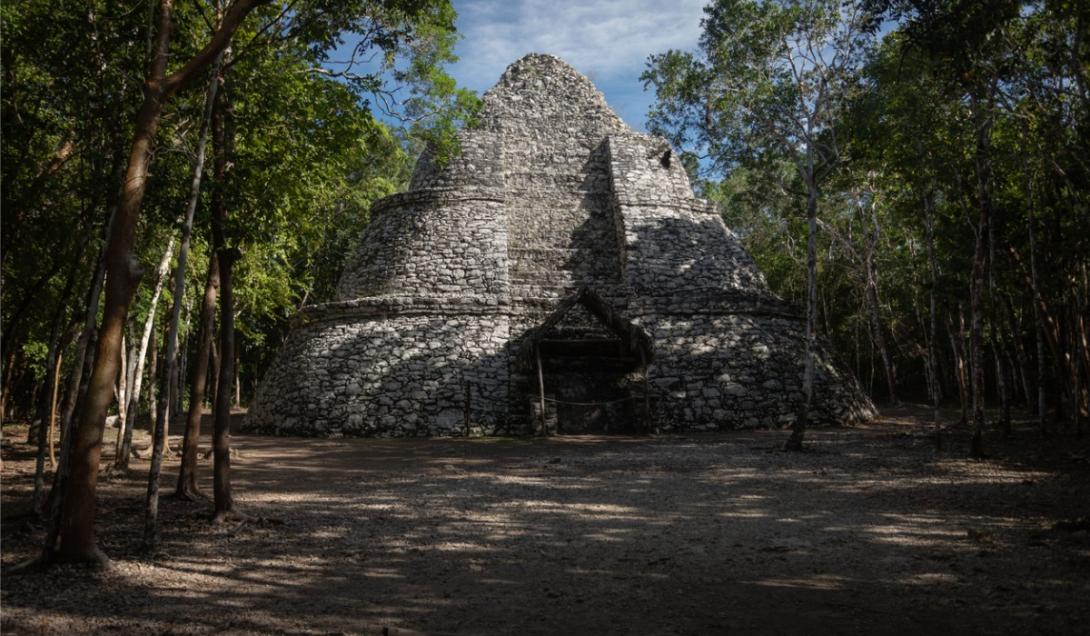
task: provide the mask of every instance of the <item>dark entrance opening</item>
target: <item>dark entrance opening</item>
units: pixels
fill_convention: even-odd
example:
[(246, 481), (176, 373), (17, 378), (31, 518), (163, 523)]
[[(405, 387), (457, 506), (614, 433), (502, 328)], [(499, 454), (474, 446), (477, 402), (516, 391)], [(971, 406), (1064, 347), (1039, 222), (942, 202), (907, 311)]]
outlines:
[(528, 334), (523, 350), (523, 359), (530, 371), (526, 393), (535, 422), (535, 429), (544, 434), (556, 433), (565, 434), (639, 432), (648, 429), (649, 409), (646, 376), (646, 367), (651, 358), (651, 341), (644, 330), (623, 318), (591, 290), (584, 289), (563, 302), (549, 318)]
[(639, 358), (626, 350), (619, 338), (544, 338), (539, 344), (546, 401), (546, 426), (561, 434), (631, 432), (638, 430), (637, 421), (640, 416), (634, 402), (640, 398), (641, 363)]

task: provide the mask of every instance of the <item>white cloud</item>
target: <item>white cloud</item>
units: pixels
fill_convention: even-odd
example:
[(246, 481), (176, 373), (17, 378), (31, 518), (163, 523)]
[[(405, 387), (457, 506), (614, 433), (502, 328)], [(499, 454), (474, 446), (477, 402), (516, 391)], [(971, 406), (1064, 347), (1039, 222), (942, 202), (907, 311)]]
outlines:
[(609, 94), (612, 84), (637, 85), (648, 56), (672, 48), (691, 49), (697, 44), (704, 0), (470, 0), (454, 4), (459, 13), (458, 27), (464, 38), (456, 48), (461, 60), (451, 70), (461, 83), (482, 92), (496, 82), (507, 65), (530, 52), (549, 53), (560, 57), (588, 76)]

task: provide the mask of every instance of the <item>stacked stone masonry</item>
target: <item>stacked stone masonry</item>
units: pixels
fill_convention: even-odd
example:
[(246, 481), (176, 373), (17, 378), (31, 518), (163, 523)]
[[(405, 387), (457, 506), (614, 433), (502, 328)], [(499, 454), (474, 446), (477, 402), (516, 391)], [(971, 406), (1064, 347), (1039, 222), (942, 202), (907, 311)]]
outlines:
[[(421, 157), (408, 192), (378, 201), (356, 254), (348, 260), (334, 302), (305, 308), (260, 387), (244, 427), (266, 433), (335, 436), (430, 436), (633, 430), (684, 431), (786, 425), (798, 416), (803, 400), (804, 324), (799, 310), (771, 293), (760, 271), (711, 204), (694, 197), (684, 169), (666, 141), (630, 130), (611, 110), (589, 80), (556, 57), (532, 53), (510, 66), (486, 96), (476, 126), (461, 133), (461, 152), (445, 166)], [(810, 418), (826, 422), (851, 422), (873, 416), (873, 407), (852, 377), (843, 373), (821, 352)]]

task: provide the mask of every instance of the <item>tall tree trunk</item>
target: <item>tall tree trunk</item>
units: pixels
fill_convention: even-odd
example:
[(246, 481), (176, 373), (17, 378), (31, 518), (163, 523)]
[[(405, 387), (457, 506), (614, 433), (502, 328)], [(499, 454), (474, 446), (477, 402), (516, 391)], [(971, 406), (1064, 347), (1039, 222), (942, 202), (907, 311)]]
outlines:
[[(1037, 414), (1039, 430), (1043, 438), (1048, 436), (1048, 415), (1046, 385), (1045, 336), (1045, 326), (1039, 302), (1036, 298), (1032, 302), (1035, 338), (1037, 381)], [(1029, 242), (1031, 287), (1037, 297), (1039, 286), (1036, 252), (1035, 229), (1035, 207), (1031, 201), (1031, 208), (1029, 212), (1027, 225)]]
[(230, 426), (234, 355), (234, 314), (232, 281), (233, 265), (240, 256), (239, 249), (227, 246), (226, 225), (228, 214), (226, 195), (227, 167), (233, 148), (232, 112), (228, 94), (224, 91), (219, 94), (213, 114), (213, 136), (216, 149), (215, 173), (216, 187), (213, 193), (212, 233), (220, 280), (220, 328), (219, 367), (217, 371), (217, 386), (214, 407), (213, 445), (214, 455), (214, 522), (223, 521), (235, 515), (231, 486), (230, 463)]
[(805, 363), (803, 381), (804, 403), (793, 425), (791, 434), (785, 445), (785, 451), (801, 451), (812, 405), (814, 376), (814, 361), (816, 342), (816, 248), (818, 191), (814, 179), (813, 163), (811, 159), (807, 176), (808, 190), (807, 210), (808, 226), (807, 261), (806, 330)]
[(178, 334), (185, 289), (189, 247), (195, 212), (199, 199), (205, 159), (208, 130), (219, 82), (221, 55), (217, 56), (213, 66), (210, 83), (207, 90), (205, 107), (198, 135), (197, 151), (193, 166), (190, 188), (182, 229), (182, 238), (177, 265), (174, 271), (174, 282), (171, 315), (166, 340), (165, 371), (154, 425), (151, 465), (149, 472), (144, 534), (145, 547), (152, 547), (156, 544), (160, 476), (164, 446), (170, 424), (169, 420), (170, 412), (176, 403), (174, 392), (178, 385)]
[(205, 391), (209, 373), (209, 366), (213, 341), (216, 300), (219, 283), (218, 271), (215, 255), (211, 254), (204, 294), (201, 306), (197, 358), (190, 393), (190, 401), (183, 445), (182, 460), (176, 490), (176, 495), (183, 498), (192, 499), (200, 496), (196, 476), (198, 451), (201, 424), (204, 408)]
[(1003, 344), (997, 329), (999, 318), (1000, 304), (997, 297), (995, 281), (995, 223), (990, 223), (988, 230), (988, 296), (990, 313), (989, 318), (989, 335), (991, 342), (994, 359), (997, 391), (1000, 401), (1001, 411), (1001, 430), (1004, 438), (1010, 437), (1011, 431), (1011, 411), (1006, 368), (1001, 351)]
[(990, 232), (991, 214), (991, 190), (992, 186), (991, 161), (989, 157), (991, 125), (989, 114), (983, 113), (978, 99), (974, 98), (972, 102), (976, 135), (975, 159), (978, 185), (978, 217), (970, 289), (970, 357), (973, 412), (973, 432), (970, 449), (970, 456), (980, 457), (984, 456), (983, 435), (985, 423), (985, 389), (983, 359), (983, 297), (987, 265), (985, 243)]
[[(61, 451), (49, 498), (49, 513), (47, 523), (46, 539), (43, 544), (42, 559), (47, 561), (53, 557), (60, 531), (61, 506), (68, 479), (73, 441), (72, 431), (76, 409), (86, 391), (94, 360), (86, 354), (96, 346), (98, 308), (104, 283), (108, 240), (111, 235), (119, 202), (116, 197), (110, 205), (104, 239), (88, 289), (84, 305), (83, 326), (76, 344), (75, 353), (64, 399), (59, 434), (61, 442)], [(119, 181), (123, 166), (122, 153), (117, 153), (112, 174), (115, 182)]]
[(941, 393), (936, 352), (937, 342), (937, 304), (936, 295), (938, 280), (938, 265), (935, 251), (934, 234), (934, 193), (929, 190), (924, 198), (926, 237), (926, 247), (929, 266), (929, 275), (928, 294), (929, 298), (928, 347), (927, 361), (932, 380), (929, 390), (932, 409), (932, 418), (935, 430), (935, 440), (936, 448), (941, 450), (943, 446), (940, 418), (940, 405)]
[(75, 431), (70, 478), (66, 487), (62, 506), (58, 560), (67, 562), (82, 561), (105, 563), (106, 559), (98, 548), (94, 525), (98, 470), (105, 419), (111, 396), (111, 387), (118, 373), (118, 348), (131, 297), (140, 276), (140, 269), (133, 253), (136, 226), (145, 192), (152, 147), (164, 103), (170, 96), (206, 69), (217, 55), (228, 45), (235, 31), (247, 15), (262, 0), (237, 0), (231, 4), (222, 23), (205, 47), (173, 74), (166, 76), (166, 67), (172, 29), (172, 0), (160, 0), (157, 33), (153, 60), (145, 84), (144, 99), (135, 119), (132, 147), (129, 156), (120, 203), (107, 250), (107, 280), (103, 319), (85, 404)]
[(145, 319), (142, 336), (135, 354), (135, 361), (131, 363), (134, 369), (132, 384), (127, 396), (125, 410), (126, 416), (124, 430), (119, 430), (115, 454), (115, 467), (119, 469), (128, 469), (134, 426), (138, 414), (146, 357), (154, 326), (158, 304), (167, 276), (174, 249), (175, 239), (173, 235), (169, 238), (167, 247), (157, 267), (156, 282), (150, 302), (148, 313)]
[(872, 336), (881, 358), (887, 383), (887, 387), (889, 399), (892, 404), (899, 404), (895, 388), (896, 382), (895, 367), (888, 350), (884, 336), (880, 314), (880, 299), (878, 287), (877, 267), (875, 260), (878, 244), (880, 230), (877, 215), (877, 204), (872, 200), (870, 204), (870, 226), (867, 236), (864, 264), (865, 272), (865, 296), (871, 324)]
[(214, 500), (215, 506), (214, 521), (228, 520), (235, 513), (231, 488), (230, 455), (231, 388), (233, 373), (234, 326), (232, 284), (232, 266), (239, 256), (237, 249), (224, 248), (216, 250), (220, 269), (221, 301), (220, 326), (220, 367), (217, 374), (218, 383), (214, 408), (213, 446), (214, 452)]

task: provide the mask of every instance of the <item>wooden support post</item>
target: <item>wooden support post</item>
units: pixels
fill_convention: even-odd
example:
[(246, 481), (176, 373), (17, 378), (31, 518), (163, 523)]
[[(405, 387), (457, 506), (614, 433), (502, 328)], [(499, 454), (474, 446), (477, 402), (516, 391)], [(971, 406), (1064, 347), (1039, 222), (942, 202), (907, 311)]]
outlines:
[(540, 354), (540, 348), (535, 343), (535, 354), (539, 387), (541, 423), (541, 432), (542, 436), (547, 436), (546, 415), (545, 406), (546, 408), (543, 375), (543, 369)]
[(641, 348), (640, 353), (643, 375), (644, 402), (643, 419), (643, 432), (649, 432), (651, 428), (651, 418), (650, 395), (648, 367), (648, 363), (644, 352)]
[(468, 439), (470, 435), (470, 420), (471, 406), (470, 402), (471, 398), (471, 389), (469, 383), (465, 380), (463, 375), (464, 393), (464, 419), (465, 435)]

